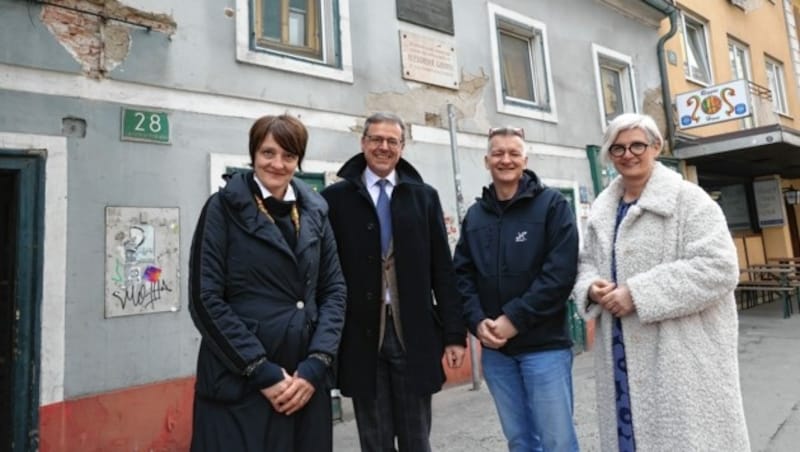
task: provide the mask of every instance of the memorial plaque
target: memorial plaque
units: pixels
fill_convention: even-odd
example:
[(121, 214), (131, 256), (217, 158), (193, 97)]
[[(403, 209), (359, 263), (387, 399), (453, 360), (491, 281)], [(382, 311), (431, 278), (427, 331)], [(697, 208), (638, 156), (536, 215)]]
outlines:
[(454, 44), (445, 41), (405, 31), (400, 31), (400, 38), (403, 79), (412, 80), (457, 90), (459, 86), (458, 69)]
[(452, 0), (397, 0), (397, 19), (453, 35), (454, 31)]

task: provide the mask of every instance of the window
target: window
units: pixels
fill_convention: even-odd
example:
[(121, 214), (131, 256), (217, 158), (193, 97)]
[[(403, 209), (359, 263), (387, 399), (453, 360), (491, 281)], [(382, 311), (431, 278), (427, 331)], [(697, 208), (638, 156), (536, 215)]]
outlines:
[(711, 84), (713, 79), (710, 66), (709, 51), (705, 25), (699, 21), (684, 15), (682, 16), (684, 41), (685, 65), (685, 75), (690, 80), (703, 85), (707, 85)]
[[(731, 80), (751, 80), (749, 49), (745, 44), (733, 39), (729, 39), (728, 43), (729, 57), (731, 68)], [(743, 128), (750, 128), (754, 126), (754, 120), (752, 115), (743, 118), (741, 123)]]
[(271, 67), (282, 70), (353, 83), (349, 19), (349, 0), (236, 0), (237, 11), (247, 11), (249, 14), (237, 14), (237, 60), (244, 62)]
[(633, 73), (631, 67), (631, 58), (618, 52), (593, 44), (592, 48), (595, 71), (596, 88), (598, 93), (599, 108), (602, 118), (603, 129), (612, 120), (621, 114), (627, 112), (636, 112), (636, 102)]
[(796, 39), (800, 39), (800, 8), (794, 4), (792, 7), (792, 15), (787, 17), (789, 20), (787, 22), (791, 23), (793, 18), (795, 37)]
[(497, 107), (499, 112), (553, 122), (557, 120), (547, 49), (546, 29), (543, 23), (490, 3), (489, 8), (491, 46), (493, 54), (495, 88), (497, 99)]
[(320, 19), (320, 0), (263, 0), (254, 2), (255, 42), (257, 48), (273, 49), (277, 51), (317, 60), (321, 60), (323, 56), (319, 33), (321, 28)]
[(786, 115), (788, 114), (783, 67), (782, 63), (780, 63), (767, 57), (765, 58), (766, 72), (769, 88), (772, 94), (773, 107), (775, 112)]
[(745, 45), (737, 41), (730, 39), (728, 44), (729, 56), (731, 67), (731, 79), (734, 80), (740, 79), (751, 80), (750, 72), (749, 51)]

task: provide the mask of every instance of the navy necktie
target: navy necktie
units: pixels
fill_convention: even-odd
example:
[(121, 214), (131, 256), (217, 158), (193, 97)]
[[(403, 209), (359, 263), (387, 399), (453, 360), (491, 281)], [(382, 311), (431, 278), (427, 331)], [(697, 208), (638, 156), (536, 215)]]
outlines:
[(379, 193), (376, 205), (377, 213), (380, 225), (381, 241), (381, 247), (383, 255), (387, 255), (392, 235), (392, 229), (390, 201), (386, 191), (387, 180), (382, 179), (377, 182), (379, 189)]

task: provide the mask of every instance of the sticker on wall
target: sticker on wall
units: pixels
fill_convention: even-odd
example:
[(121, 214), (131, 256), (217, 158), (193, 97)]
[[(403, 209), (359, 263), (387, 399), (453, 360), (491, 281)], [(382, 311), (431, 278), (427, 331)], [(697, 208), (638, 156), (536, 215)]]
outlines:
[(105, 318), (161, 312), (174, 312), (180, 310), (180, 241), (179, 208), (108, 207), (106, 208)]

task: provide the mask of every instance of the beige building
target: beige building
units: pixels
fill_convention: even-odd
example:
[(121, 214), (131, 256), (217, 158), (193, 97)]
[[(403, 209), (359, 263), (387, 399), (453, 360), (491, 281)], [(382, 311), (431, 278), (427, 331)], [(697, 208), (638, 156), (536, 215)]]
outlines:
[(800, 85), (800, 53), (798, 45), (797, 16), (800, 0), (686, 0), (675, 2), (678, 12), (674, 25), (668, 20), (662, 21), (661, 35), (668, 35), (672, 26), (676, 34), (665, 44), (665, 62), (675, 114), (667, 122), (675, 125), (669, 132), (674, 156), (683, 160), (688, 178), (695, 180), (720, 201), (739, 250), (741, 267), (764, 262), (769, 258), (800, 256), (799, 218), (796, 189), (800, 189), (800, 107), (798, 89)]

